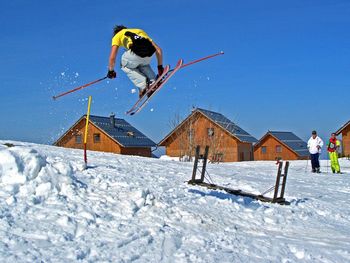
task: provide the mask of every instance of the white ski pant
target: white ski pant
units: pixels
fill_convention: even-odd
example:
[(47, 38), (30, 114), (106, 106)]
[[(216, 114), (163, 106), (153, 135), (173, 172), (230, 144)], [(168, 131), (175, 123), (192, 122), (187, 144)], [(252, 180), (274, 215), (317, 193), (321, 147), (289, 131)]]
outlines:
[(128, 49), (122, 56), (121, 59), (121, 69), (126, 73), (128, 77), (134, 84), (137, 87), (141, 90), (145, 88), (146, 88), (147, 83), (147, 79), (149, 81), (154, 81), (156, 77), (156, 76), (150, 65), (151, 59), (151, 57), (147, 57), (143, 58), (137, 55)]

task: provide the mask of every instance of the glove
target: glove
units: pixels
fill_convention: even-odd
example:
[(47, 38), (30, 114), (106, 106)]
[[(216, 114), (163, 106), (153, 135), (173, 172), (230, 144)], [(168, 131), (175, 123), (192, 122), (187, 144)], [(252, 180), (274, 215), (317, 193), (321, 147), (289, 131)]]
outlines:
[(107, 74), (107, 77), (110, 79), (116, 78), (116, 72), (113, 70), (109, 70)]
[(157, 69), (158, 67), (158, 76), (161, 76), (164, 70), (163, 65), (158, 65)]

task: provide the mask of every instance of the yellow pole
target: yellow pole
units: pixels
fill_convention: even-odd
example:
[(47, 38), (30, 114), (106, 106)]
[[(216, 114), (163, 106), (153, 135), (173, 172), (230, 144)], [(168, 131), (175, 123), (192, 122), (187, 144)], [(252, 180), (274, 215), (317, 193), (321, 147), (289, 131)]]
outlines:
[(88, 101), (88, 107), (86, 119), (85, 131), (84, 138), (84, 159), (86, 165), (87, 163), (87, 143), (88, 129), (90, 113), (91, 104), (92, 96), (89, 96)]

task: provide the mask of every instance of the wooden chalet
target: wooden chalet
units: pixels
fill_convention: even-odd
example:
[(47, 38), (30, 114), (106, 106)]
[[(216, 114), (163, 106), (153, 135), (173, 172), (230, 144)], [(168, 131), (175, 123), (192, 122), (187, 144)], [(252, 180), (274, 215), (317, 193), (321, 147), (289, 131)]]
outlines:
[(349, 121), (341, 127), (336, 133), (337, 136), (341, 134), (342, 136), (342, 150), (343, 156), (345, 156), (350, 157), (350, 121)]
[(301, 160), (308, 159), (309, 155), (307, 145), (308, 144), (291, 132), (269, 131), (254, 145), (254, 160), (278, 160), (280, 159), (285, 160)]
[(166, 147), (166, 155), (174, 157), (190, 157), (194, 156), (195, 148), (198, 144), (204, 148), (207, 144), (209, 147), (209, 160), (213, 162), (225, 162), (248, 161), (253, 160), (253, 143), (257, 141), (256, 139), (234, 123), (221, 114), (219, 113), (198, 108), (195, 108), (189, 116), (178, 125), (158, 144), (162, 146)]
[[(107, 152), (129, 155), (137, 155), (147, 157), (152, 157), (151, 147), (156, 147), (155, 143), (138, 130), (123, 119), (116, 118), (113, 114), (110, 117), (90, 116), (89, 120), (87, 144), (87, 149), (89, 150)], [(57, 140), (53, 145), (70, 148), (84, 149), (84, 136), (86, 121), (86, 115), (84, 115)]]

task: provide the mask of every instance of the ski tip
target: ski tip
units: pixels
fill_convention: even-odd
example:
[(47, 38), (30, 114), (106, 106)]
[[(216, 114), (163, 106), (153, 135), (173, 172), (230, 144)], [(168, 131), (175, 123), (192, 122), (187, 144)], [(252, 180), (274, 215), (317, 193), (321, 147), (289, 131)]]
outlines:
[(52, 99), (55, 100), (56, 100), (56, 96), (53, 96)]
[(224, 51), (220, 51), (220, 54), (224, 54)]

